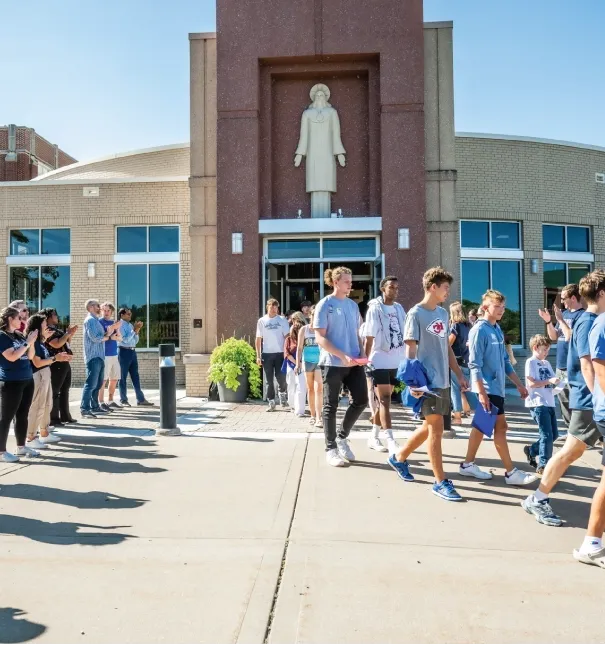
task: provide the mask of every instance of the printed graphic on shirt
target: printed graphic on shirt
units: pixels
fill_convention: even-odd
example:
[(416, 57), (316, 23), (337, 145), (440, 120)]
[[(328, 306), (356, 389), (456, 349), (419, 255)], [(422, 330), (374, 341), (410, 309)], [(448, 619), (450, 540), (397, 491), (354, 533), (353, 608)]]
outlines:
[(403, 334), (399, 324), (399, 320), (396, 312), (391, 312), (388, 314), (389, 318), (389, 330), (390, 346), (389, 351), (397, 349), (402, 347), (404, 343), (403, 340)]
[(274, 321), (265, 321), (264, 323), (265, 329), (272, 330), (276, 330), (281, 328), (282, 324), (279, 318), (275, 316), (276, 320)]
[[(543, 366), (539, 366), (538, 369), (538, 381), (545, 381), (550, 379), (551, 377), (551, 372), (549, 368)], [(553, 388), (552, 384), (548, 384), (544, 387)]]
[(440, 338), (445, 338), (446, 325), (444, 321), (440, 319), (435, 319), (426, 327), (426, 331)]

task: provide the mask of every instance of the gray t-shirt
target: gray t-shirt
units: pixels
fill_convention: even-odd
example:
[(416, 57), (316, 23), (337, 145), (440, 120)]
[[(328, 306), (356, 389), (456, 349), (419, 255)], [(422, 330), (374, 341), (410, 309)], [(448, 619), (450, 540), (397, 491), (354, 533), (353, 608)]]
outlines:
[[(354, 301), (348, 298), (340, 299), (330, 295), (321, 300), (316, 306), (314, 314), (313, 328), (326, 330), (326, 338), (338, 349), (348, 356), (355, 358), (359, 357), (361, 353), (359, 345), (358, 331), (362, 322), (358, 306)], [(321, 348), (319, 365), (330, 366), (342, 366), (342, 361)]]
[(428, 310), (418, 303), (407, 313), (404, 336), (404, 340), (415, 340), (418, 344), (416, 357), (426, 369), (431, 388), (445, 389), (449, 388), (449, 362), (448, 315), (445, 309), (439, 306), (434, 310)]
[(266, 315), (258, 320), (256, 335), (257, 338), (262, 338), (262, 353), (284, 353), (285, 338), (289, 332), (289, 326), (287, 320), (279, 316), (270, 317)]

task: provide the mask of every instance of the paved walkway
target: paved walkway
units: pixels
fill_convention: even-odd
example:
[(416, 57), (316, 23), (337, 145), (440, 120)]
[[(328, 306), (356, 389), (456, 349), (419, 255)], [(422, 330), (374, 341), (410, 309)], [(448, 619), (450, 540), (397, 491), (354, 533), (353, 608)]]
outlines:
[[(366, 432), (354, 432), (352, 443), (359, 461), (344, 470), (325, 466), (322, 436), (287, 412), (266, 413), (254, 405), (233, 408), (180, 397), (182, 437), (155, 437), (158, 411), (136, 407), (62, 432), (64, 440), (41, 458), (0, 468), (0, 642), (126, 643), (205, 642), (273, 643), (522, 642), (602, 642), (600, 585), (605, 572), (575, 563), (570, 552), (582, 539), (591, 497), (598, 479), (600, 454), (590, 450), (556, 489), (554, 505), (567, 521), (558, 529), (541, 526), (519, 508), (526, 491), (505, 486), (493, 444), (487, 441), (481, 451), (481, 465), (494, 469), (495, 479), (486, 483), (468, 481), (455, 474), (466, 445), (465, 436), (443, 442), (446, 467), (466, 501), (451, 505), (430, 494), (431, 476), (425, 452), (411, 462), (418, 482), (405, 485), (384, 462), (384, 457), (365, 448)], [(513, 413), (512, 453), (521, 465), (523, 445), (534, 432), (525, 412)], [(413, 421), (401, 414), (395, 426), (400, 437), (408, 433)]]

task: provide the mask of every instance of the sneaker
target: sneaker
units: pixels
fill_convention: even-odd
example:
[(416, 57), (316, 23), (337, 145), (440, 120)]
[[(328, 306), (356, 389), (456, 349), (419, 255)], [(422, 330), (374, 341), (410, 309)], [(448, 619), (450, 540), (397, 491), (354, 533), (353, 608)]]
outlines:
[(347, 461), (351, 462), (355, 461), (355, 456), (350, 447), (348, 439), (338, 439), (336, 440), (338, 451), (340, 456)]
[(524, 446), (523, 450), (524, 452), (529, 465), (534, 468), (538, 467), (537, 466), (537, 463), (534, 457), (531, 455), (530, 450), (530, 446)]
[(17, 448), (16, 455), (20, 456), (33, 457), (40, 457), (40, 452), (29, 445)]
[(368, 440), (367, 444), (369, 448), (378, 452), (388, 452), (387, 448), (383, 445), (379, 438), (372, 435)]
[(408, 482), (413, 482), (415, 479), (411, 473), (409, 469), (409, 465), (408, 461), (401, 462), (396, 459), (394, 455), (390, 455), (388, 459), (389, 465), (396, 471), (398, 475), (403, 481)]
[(444, 439), (453, 439), (457, 437), (456, 431), (453, 429), (449, 429), (451, 430), (445, 430), (442, 435)]
[(577, 549), (574, 549), (573, 553), (573, 557), (578, 561), (586, 564), (598, 566), (605, 569), (605, 547), (598, 551), (588, 554), (584, 553)]
[(274, 412), (276, 409), (276, 404), (274, 400), (269, 400), (268, 404), (268, 408), (265, 410), (268, 412)]
[(15, 463), (20, 461), (19, 457), (9, 452), (6, 451), (1, 455), (0, 460), (6, 463)]
[(446, 479), (439, 483), (435, 482), (432, 488), (432, 492), (439, 497), (447, 501), (462, 501), (462, 497), (456, 491), (451, 480)]
[[(47, 449), (49, 447), (38, 438), (34, 438), (33, 440), (27, 441), (25, 447), (34, 450), (34, 451)], [(21, 454), (18, 447), (17, 454)]]
[(104, 411), (109, 413), (113, 411), (112, 410), (111, 407), (107, 404), (103, 402), (104, 403), (100, 403), (100, 409)]
[(326, 460), (328, 465), (336, 467), (342, 467), (346, 465), (346, 463), (341, 457), (337, 449), (332, 449), (326, 452)]
[(387, 450), (389, 454), (390, 455), (394, 455), (398, 453), (400, 449), (400, 447), (398, 443), (395, 439), (391, 438), (387, 438)]
[(91, 411), (94, 415), (100, 416), (108, 414), (108, 412), (99, 407), (100, 408), (92, 408)]
[(520, 486), (524, 486), (532, 483), (536, 481), (537, 476), (534, 474), (527, 473), (518, 469), (519, 468), (514, 468), (510, 475), (505, 475), (505, 483), (508, 485)]
[(124, 401), (120, 401), (121, 406), (124, 407), (132, 407), (130, 403), (126, 400)]
[(154, 403), (147, 400), (142, 400), (144, 401), (137, 401), (137, 406), (152, 407), (155, 405)]
[(482, 470), (474, 462), (465, 468), (462, 462), (460, 465), (459, 470), (459, 474), (466, 477), (473, 477), (480, 480), (487, 480), (492, 479), (493, 475), (491, 472), (487, 472)]
[(317, 419), (316, 421), (315, 419), (314, 427), (319, 428), (323, 428), (323, 420), (321, 419)]
[(120, 409), (122, 406), (122, 405), (115, 401), (110, 401), (108, 404), (109, 407), (116, 409)]
[(540, 475), (541, 476), (544, 474), (545, 468), (544, 466), (538, 466), (536, 469), (536, 475)]
[(84, 418), (97, 418), (96, 414), (95, 414), (91, 411), (86, 411), (82, 410), (81, 412), (81, 416)]
[(285, 395), (281, 395), (280, 393), (279, 398), (281, 407), (285, 410), (289, 410), (291, 408), (290, 407), (287, 401), (287, 396)]
[(529, 514), (533, 514), (537, 522), (550, 526), (558, 527), (562, 525), (562, 519), (554, 513), (550, 505), (548, 498), (541, 501), (536, 500), (533, 494), (524, 499), (521, 503), (522, 508)]
[(50, 434), (48, 436), (44, 437), (42, 436), (38, 437), (38, 441), (46, 445), (47, 444), (52, 444), (57, 443), (61, 441), (61, 437), (57, 436), (59, 435)]

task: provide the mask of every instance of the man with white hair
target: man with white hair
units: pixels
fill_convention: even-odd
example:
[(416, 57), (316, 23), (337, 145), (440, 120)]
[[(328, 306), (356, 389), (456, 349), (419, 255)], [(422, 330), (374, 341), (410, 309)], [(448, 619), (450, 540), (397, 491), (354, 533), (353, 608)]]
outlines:
[(99, 407), (98, 398), (100, 388), (103, 386), (104, 378), (105, 351), (104, 344), (121, 325), (120, 321), (108, 326), (106, 330), (99, 321), (101, 308), (98, 299), (88, 299), (85, 304), (87, 315), (84, 321), (83, 330), (84, 358), (86, 369), (86, 381), (82, 391), (81, 408), (81, 414), (83, 418), (95, 418), (100, 414), (108, 413)]

